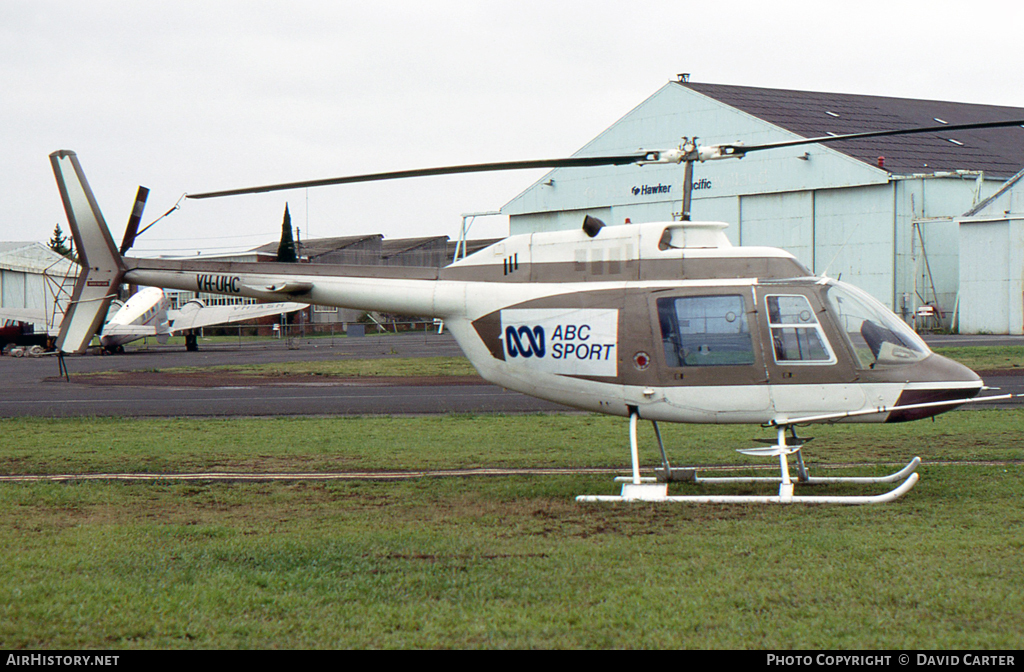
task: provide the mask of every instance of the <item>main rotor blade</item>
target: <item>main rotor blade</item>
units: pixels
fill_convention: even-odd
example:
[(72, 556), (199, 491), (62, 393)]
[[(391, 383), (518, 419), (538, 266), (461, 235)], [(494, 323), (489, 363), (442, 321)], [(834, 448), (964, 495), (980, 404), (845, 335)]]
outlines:
[[(188, 199), (203, 199), (313, 187), (430, 176), (540, 168), (585, 167), (642, 163), (676, 163), (700, 160), (692, 147), (676, 150), (640, 152), (635, 154), (484, 163), (374, 173), (276, 184), (191, 194), (185, 194)], [(1024, 126), (1024, 119), (1016, 120), (946, 125), (832, 135), (756, 145), (731, 144), (725, 143), (713, 146), (721, 155), (712, 158), (740, 157), (752, 151), (865, 138), (1016, 126)]]
[(754, 151), (785, 147), (832, 142), (845, 140), (936, 132), (947, 132), (951, 131), (1018, 126), (1024, 125), (1024, 120), (1009, 120), (1004, 121), (920, 127), (905, 129), (863, 132), (838, 135), (829, 135), (820, 137), (770, 143), (759, 145), (736, 145), (722, 144), (721, 147), (733, 147), (739, 155)]
[(202, 199), (313, 187), (418, 177), (480, 172), (501, 171), (539, 168), (582, 167), (631, 164), (648, 157), (649, 152), (625, 155), (589, 157), (574, 157), (555, 159), (501, 162), (463, 165), (396, 171), (365, 174), (276, 184), (193, 194), (187, 194), (188, 199)]

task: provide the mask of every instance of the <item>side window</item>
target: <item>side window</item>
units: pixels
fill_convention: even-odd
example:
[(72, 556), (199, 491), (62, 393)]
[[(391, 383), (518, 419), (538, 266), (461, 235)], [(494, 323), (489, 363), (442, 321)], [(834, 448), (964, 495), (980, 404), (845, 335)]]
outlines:
[(802, 295), (772, 295), (766, 297), (766, 304), (776, 362), (828, 364), (836, 361), (807, 298)]
[(669, 367), (744, 365), (749, 365), (755, 362), (750, 332), (748, 326), (743, 297), (735, 294), (714, 296), (674, 297), (657, 299), (657, 306), (666, 361)]

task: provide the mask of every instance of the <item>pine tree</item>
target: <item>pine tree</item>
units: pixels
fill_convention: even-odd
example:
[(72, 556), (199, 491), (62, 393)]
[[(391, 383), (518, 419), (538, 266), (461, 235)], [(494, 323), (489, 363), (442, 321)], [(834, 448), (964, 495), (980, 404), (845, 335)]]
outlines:
[(293, 263), (297, 261), (296, 250), (292, 232), (291, 219), (287, 203), (286, 204), (282, 225), (282, 231), (281, 238), (277, 253), (277, 261)]
[(70, 246), (68, 244), (68, 239), (63, 233), (59, 224), (56, 224), (52, 238), (48, 242), (48, 247), (55, 252), (67, 258), (72, 258)]

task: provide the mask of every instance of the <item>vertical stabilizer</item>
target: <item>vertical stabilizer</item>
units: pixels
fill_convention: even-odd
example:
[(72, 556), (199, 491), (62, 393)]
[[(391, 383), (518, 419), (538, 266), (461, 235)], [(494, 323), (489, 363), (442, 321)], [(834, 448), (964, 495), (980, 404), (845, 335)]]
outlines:
[(50, 158), (74, 240), (81, 268), (68, 309), (62, 322), (56, 348), (63, 352), (83, 352), (102, 325), (111, 301), (115, 296), (124, 273), (124, 266), (74, 151), (61, 150), (51, 154)]

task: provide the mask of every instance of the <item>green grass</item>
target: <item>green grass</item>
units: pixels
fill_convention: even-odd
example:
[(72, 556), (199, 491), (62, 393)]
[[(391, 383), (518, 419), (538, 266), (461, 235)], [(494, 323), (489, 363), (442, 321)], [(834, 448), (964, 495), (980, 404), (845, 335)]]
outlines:
[[(159, 373), (182, 374), (218, 372), (263, 377), (299, 376), (363, 377), (416, 376), (438, 377), (443, 376), (476, 376), (477, 372), (465, 357), (424, 357), (418, 358), (386, 357), (369, 359), (343, 359), (309, 362), (264, 363), (199, 367), (168, 367), (152, 370)], [(75, 375), (87, 378), (91, 376), (131, 376), (133, 371), (102, 371), (91, 373), (81, 373)]]
[[(617, 505), (581, 505), (573, 496), (617, 491), (607, 475), (550, 475), (315, 482), (56, 482), (0, 483), (0, 648), (308, 648), (423, 647), (1019, 649), (1024, 642), (1024, 548), (1020, 433), (1024, 411), (957, 411), (915, 424), (814, 427), (807, 457), (811, 468), (846, 462), (848, 474), (888, 471), (869, 462), (902, 462), (920, 453), (922, 480), (903, 500), (870, 507)], [(5, 441), (0, 473), (59, 473), (73, 471), (320, 471), (501, 467), (628, 467), (625, 420), (604, 417), (547, 415), (206, 420), (22, 419), (0, 421)], [(765, 432), (750, 427), (662, 426), (671, 457), (682, 464), (763, 463), (732, 452)], [(653, 433), (645, 426), (641, 436), (644, 463), (655, 464)], [(829, 486), (828, 492), (880, 491), (883, 486)]]
[[(306, 362), (266, 363), (246, 365), (232, 365), (220, 367), (209, 367), (201, 370), (210, 371), (222, 370), (228, 372), (264, 376), (299, 375), (310, 375), (352, 377), (381, 376), (468, 376), (477, 375), (476, 371), (465, 357), (429, 357), (413, 358), (392, 357), (369, 359), (341, 359), (329, 361)], [(164, 369), (169, 372), (174, 370)]]
[(976, 371), (997, 370), (1024, 368), (1024, 346), (966, 346), (964, 347), (940, 347), (934, 348), (935, 352), (955, 360)]

